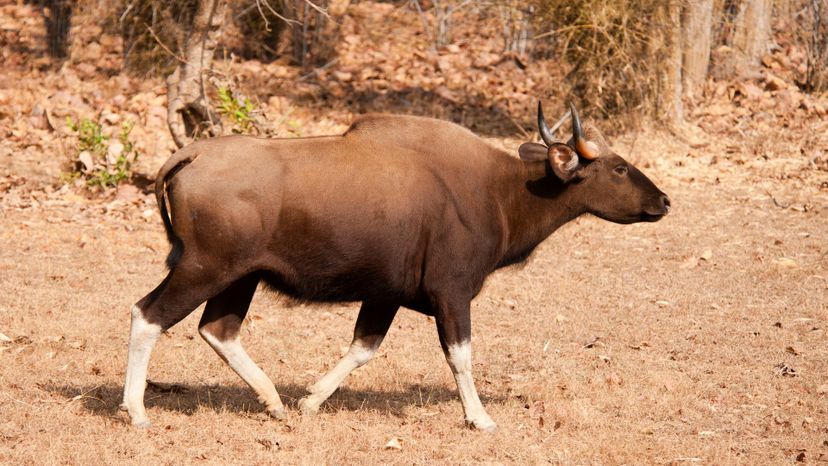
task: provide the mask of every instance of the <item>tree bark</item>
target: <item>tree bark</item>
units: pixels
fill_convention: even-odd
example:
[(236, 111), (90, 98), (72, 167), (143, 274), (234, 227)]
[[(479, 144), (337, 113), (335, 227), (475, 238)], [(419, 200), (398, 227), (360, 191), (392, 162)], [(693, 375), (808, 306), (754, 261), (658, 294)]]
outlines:
[(738, 8), (734, 23), (734, 30), (730, 45), (734, 48), (737, 68), (737, 73), (742, 75), (749, 74), (758, 68), (761, 58), (767, 51), (769, 38), (771, 30), (771, 19), (773, 4), (772, 0), (743, 0)]
[(681, 3), (677, 1), (671, 1), (664, 6), (663, 14), (668, 25), (664, 33), (664, 38), (666, 54), (661, 73), (661, 96), (658, 112), (661, 119), (672, 125), (681, 125), (684, 121), (684, 112), (681, 98), (682, 94), (682, 52)]
[(224, 17), (225, 3), (221, 0), (200, 0), (185, 45), (184, 56), (175, 71), (167, 78), (168, 98), (168, 126), (177, 146), (181, 148), (201, 133), (206, 132), (214, 136), (222, 133), (220, 119), (210, 107), (205, 91), (204, 74), (211, 69), (220, 30)]
[(61, 60), (66, 58), (68, 55), (69, 35), (74, 2), (67, 0), (46, 0), (42, 2), (41, 11), (43, 15), (46, 29), (47, 45), (47, 49), (49, 54), (52, 58)]
[(695, 0), (685, 3), (682, 14), (683, 65), (682, 78), (683, 91), (686, 96), (694, 97), (707, 78), (711, 51), (712, 18), (713, 14), (713, 0)]

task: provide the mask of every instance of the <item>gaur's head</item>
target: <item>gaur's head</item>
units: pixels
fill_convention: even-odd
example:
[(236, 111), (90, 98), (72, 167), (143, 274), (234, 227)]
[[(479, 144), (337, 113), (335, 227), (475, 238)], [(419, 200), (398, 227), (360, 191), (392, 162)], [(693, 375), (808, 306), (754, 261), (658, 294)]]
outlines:
[(546, 161), (554, 175), (566, 184), (566, 189), (576, 191), (586, 211), (606, 220), (618, 223), (631, 223), (643, 221), (657, 221), (670, 211), (670, 201), (667, 195), (661, 191), (643, 173), (612, 150), (599, 130), (592, 126), (583, 127), (574, 105), (570, 104), (573, 132), (572, 137), (568, 142), (557, 141), (545, 120), (540, 102), (538, 108), (538, 123), (540, 135), (545, 144), (525, 143), (519, 149), (520, 157), (526, 161)]

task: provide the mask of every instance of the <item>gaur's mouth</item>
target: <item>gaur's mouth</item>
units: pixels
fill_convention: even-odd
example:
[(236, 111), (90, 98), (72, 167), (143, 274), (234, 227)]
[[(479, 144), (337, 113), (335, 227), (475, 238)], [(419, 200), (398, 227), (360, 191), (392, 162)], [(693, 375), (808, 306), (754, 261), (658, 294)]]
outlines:
[(654, 213), (642, 212), (640, 216), (640, 220), (644, 222), (655, 222), (659, 220), (665, 216), (668, 212), (668, 210), (658, 213)]

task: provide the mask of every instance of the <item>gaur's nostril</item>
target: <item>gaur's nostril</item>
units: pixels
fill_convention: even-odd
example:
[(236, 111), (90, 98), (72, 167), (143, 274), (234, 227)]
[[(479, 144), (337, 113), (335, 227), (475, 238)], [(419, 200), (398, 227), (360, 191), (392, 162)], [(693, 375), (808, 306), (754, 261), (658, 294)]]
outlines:
[(669, 213), (670, 207), (671, 209), (671, 204), (670, 200), (666, 195), (662, 195), (661, 200), (663, 206)]

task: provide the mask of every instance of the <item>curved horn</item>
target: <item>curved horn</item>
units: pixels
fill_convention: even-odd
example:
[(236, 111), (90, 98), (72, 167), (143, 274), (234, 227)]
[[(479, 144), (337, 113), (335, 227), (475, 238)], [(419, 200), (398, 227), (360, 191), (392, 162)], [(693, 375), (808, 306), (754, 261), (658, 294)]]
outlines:
[(596, 144), (586, 139), (580, 118), (574, 104), (570, 102), (570, 110), (572, 117), (572, 126), (573, 134), (572, 138), (573, 144), (577, 152), (586, 159), (593, 160), (597, 158), (600, 154)]
[(542, 108), (542, 104), (540, 100), (538, 103), (538, 127), (540, 135), (542, 139), (547, 146), (550, 146), (555, 143), (555, 138), (553, 133), (548, 126), (545, 120)]

